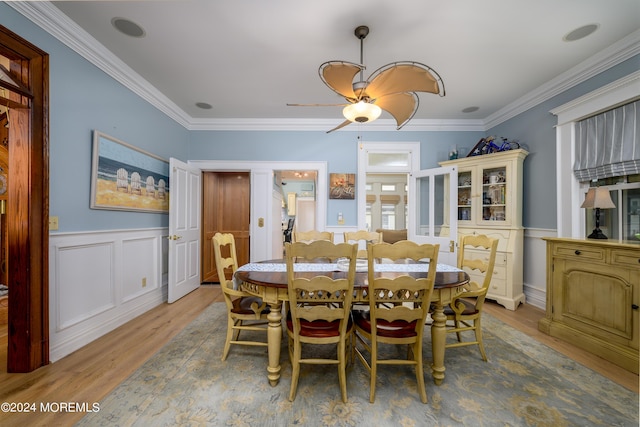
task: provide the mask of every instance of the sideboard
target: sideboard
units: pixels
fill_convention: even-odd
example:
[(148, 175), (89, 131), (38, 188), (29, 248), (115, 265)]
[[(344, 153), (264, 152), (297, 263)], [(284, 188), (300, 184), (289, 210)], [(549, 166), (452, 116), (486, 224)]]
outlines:
[(640, 245), (629, 242), (589, 239), (544, 238), (547, 244), (547, 277), (546, 316), (539, 321), (538, 328), (543, 332), (573, 344), (635, 373), (639, 372), (639, 345), (640, 265)]

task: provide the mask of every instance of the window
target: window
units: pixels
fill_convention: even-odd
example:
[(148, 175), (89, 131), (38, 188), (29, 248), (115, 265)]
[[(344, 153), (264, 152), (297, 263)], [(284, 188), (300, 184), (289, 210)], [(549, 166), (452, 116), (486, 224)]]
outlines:
[(396, 190), (396, 185), (394, 184), (382, 184), (381, 187), (381, 191), (391, 192), (395, 192)]
[(372, 203), (366, 203), (365, 214), (365, 218), (366, 228), (367, 230), (371, 230), (372, 224)]
[(392, 230), (396, 229), (395, 225), (396, 221), (396, 215), (395, 211), (396, 205), (394, 204), (382, 204), (381, 209), (381, 216), (382, 228), (385, 229)]
[[(605, 187), (610, 191), (610, 195), (615, 207), (614, 209), (600, 209), (600, 228), (609, 239), (632, 240), (639, 240), (636, 234), (640, 233), (640, 174), (603, 179), (592, 182), (591, 186)], [(585, 236), (590, 234), (595, 227), (595, 214), (593, 209), (585, 209)]]

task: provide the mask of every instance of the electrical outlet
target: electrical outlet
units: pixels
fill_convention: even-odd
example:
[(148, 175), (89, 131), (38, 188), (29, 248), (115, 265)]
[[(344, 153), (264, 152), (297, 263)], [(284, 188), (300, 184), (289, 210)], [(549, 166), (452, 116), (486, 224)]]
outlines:
[(142, 279), (142, 287), (146, 287), (147, 283), (147, 279), (148, 278), (144, 277)]
[(58, 222), (58, 216), (50, 216), (49, 221), (49, 230), (58, 230), (59, 223)]

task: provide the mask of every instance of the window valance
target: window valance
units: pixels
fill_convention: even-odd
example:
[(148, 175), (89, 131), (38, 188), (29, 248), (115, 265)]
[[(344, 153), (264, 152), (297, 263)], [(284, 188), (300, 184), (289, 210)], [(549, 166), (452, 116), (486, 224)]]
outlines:
[(635, 174), (640, 173), (640, 101), (636, 101), (583, 120), (576, 123), (575, 131), (576, 151), (576, 158), (574, 166), (574, 174), (579, 181), (585, 181), (610, 177)]
[(380, 201), (384, 204), (397, 204), (400, 202), (401, 198), (399, 195), (380, 195)]

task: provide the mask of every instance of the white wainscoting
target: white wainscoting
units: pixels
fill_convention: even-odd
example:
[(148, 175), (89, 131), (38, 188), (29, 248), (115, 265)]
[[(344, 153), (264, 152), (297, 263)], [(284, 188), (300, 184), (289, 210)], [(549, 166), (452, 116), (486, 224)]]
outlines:
[(54, 362), (167, 300), (168, 260), (168, 229), (164, 228), (132, 230), (115, 230), (80, 233), (50, 234), (50, 276), (49, 280), (50, 360)]
[(524, 236), (523, 284), (526, 303), (535, 306), (544, 310), (546, 309), (546, 242), (541, 238), (546, 237), (556, 237), (557, 231), (553, 229), (548, 229), (526, 228)]

